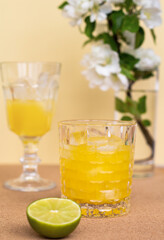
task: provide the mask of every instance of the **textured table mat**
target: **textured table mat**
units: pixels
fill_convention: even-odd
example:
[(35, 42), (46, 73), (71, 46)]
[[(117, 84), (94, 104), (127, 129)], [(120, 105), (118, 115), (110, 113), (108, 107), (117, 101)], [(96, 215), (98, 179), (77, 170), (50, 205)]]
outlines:
[[(131, 204), (131, 212), (126, 216), (109, 219), (82, 219), (77, 229), (65, 239), (84, 240), (164, 240), (164, 169), (156, 169), (154, 177), (146, 179), (137, 179), (133, 180), (133, 188)], [(27, 221), (25, 212), (28, 204), (33, 201), (41, 198), (50, 197), (60, 197), (59, 172), (59, 166), (40, 166), (40, 174), (45, 177), (52, 179), (57, 183), (57, 187), (52, 190), (35, 193), (26, 193), (7, 190), (2, 185), (5, 180), (18, 176), (21, 172), (20, 166), (6, 166), (0, 165), (0, 240), (32, 240), (45, 239), (41, 237), (31, 229)]]

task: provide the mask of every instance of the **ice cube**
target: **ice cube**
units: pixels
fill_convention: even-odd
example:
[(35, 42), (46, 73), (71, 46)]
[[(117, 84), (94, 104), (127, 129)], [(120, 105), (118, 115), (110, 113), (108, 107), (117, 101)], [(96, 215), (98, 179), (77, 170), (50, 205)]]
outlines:
[(87, 135), (86, 131), (80, 131), (78, 132), (74, 132), (70, 133), (69, 140), (69, 144), (72, 145), (77, 145), (86, 144), (87, 140)]
[(112, 144), (108, 145), (101, 146), (97, 148), (98, 152), (102, 153), (103, 154), (109, 154), (111, 152), (115, 151), (117, 149), (117, 145), (110, 145)]
[(97, 136), (99, 137), (89, 137), (87, 140), (87, 145), (92, 146), (106, 146), (104, 145), (108, 144), (108, 138), (106, 137), (101, 137)]
[(92, 146), (97, 146), (104, 145), (108, 143), (108, 138), (106, 133), (106, 129), (103, 127), (97, 128), (91, 127), (93, 128), (88, 128), (87, 131), (87, 145)]
[(21, 99), (23, 100), (28, 98), (29, 93), (30, 85), (27, 79), (23, 78), (24, 79), (19, 79), (15, 82), (10, 84), (9, 89), (11, 94), (11, 98), (14, 99)]
[(107, 139), (107, 143), (98, 147), (97, 150), (102, 153), (105, 154), (107, 154), (113, 151), (115, 151), (120, 147), (123, 145), (123, 140), (120, 138), (116, 136), (112, 135), (110, 135), (112, 136)]
[(48, 72), (44, 72), (40, 74), (37, 82), (38, 83), (38, 87), (42, 88), (46, 88), (46, 87), (48, 83), (49, 77), (49, 73)]
[(50, 75), (50, 74), (46, 72), (42, 72), (39, 77), (39, 78), (37, 82), (37, 96), (39, 99), (48, 98), (56, 98), (55, 94), (56, 95), (57, 93), (59, 83), (58, 85), (58, 83), (59, 75)]

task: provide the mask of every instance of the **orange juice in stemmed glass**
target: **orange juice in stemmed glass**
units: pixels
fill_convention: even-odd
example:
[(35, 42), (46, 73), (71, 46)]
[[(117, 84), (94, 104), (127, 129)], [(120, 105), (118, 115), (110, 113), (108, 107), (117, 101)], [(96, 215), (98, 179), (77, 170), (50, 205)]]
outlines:
[(40, 160), (37, 154), (38, 150), (38, 145), (40, 138), (50, 130), (52, 122), (52, 118), (54, 113), (56, 100), (59, 86), (60, 64), (51, 62), (47, 63), (37, 62), (12, 62), (10, 63), (2, 63), (1, 70), (2, 68), (2, 81), (6, 104), (7, 119), (10, 130), (17, 134), (23, 143), (24, 147), (24, 155), (20, 160), (23, 166), (23, 172), (19, 178), (9, 180), (5, 183), (5, 187), (13, 190), (26, 191), (36, 191), (45, 190), (55, 187), (55, 182), (41, 178), (37, 170), (38, 164)]

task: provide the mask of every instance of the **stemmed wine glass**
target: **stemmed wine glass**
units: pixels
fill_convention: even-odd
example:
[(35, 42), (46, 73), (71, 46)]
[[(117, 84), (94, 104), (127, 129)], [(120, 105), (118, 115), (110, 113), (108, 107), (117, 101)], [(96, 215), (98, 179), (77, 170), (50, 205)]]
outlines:
[(23, 166), (23, 171), (20, 177), (15, 179), (9, 180), (4, 184), (8, 189), (23, 191), (34, 191), (47, 190), (52, 188), (56, 185), (52, 181), (41, 178), (37, 171), (40, 160), (37, 154), (38, 150), (38, 144), (42, 136), (46, 134), (50, 129), (55, 108), (55, 104), (57, 97), (59, 85), (59, 78), (61, 66), (60, 63), (48, 62), (11, 62), (7, 63), (2, 63), (1, 66), (2, 82), (6, 105), (8, 125), (11, 131), (17, 134), (21, 140), (24, 146), (24, 155), (20, 160)]

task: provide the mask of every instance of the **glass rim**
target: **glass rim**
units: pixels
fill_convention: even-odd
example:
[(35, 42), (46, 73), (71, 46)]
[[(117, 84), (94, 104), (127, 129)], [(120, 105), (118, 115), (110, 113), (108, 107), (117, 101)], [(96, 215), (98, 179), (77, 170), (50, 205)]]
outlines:
[(125, 126), (123, 127), (130, 126), (136, 126), (137, 124), (138, 123), (134, 120), (127, 121), (115, 120), (99, 119), (77, 119), (73, 120), (63, 120), (58, 123), (59, 126), (76, 126), (74, 125), (81, 126), (103, 126), (101, 125), (110, 126)]
[(0, 66), (2, 66), (6, 65), (7, 66), (8, 65), (21, 64), (25, 63), (23, 64), (31, 64), (29, 63), (34, 64), (40, 64), (38, 63), (47, 64), (52, 64), (56, 65), (54, 64), (62, 66), (61, 65), (61, 63), (57, 61), (2, 61), (1, 63), (0, 61)]

